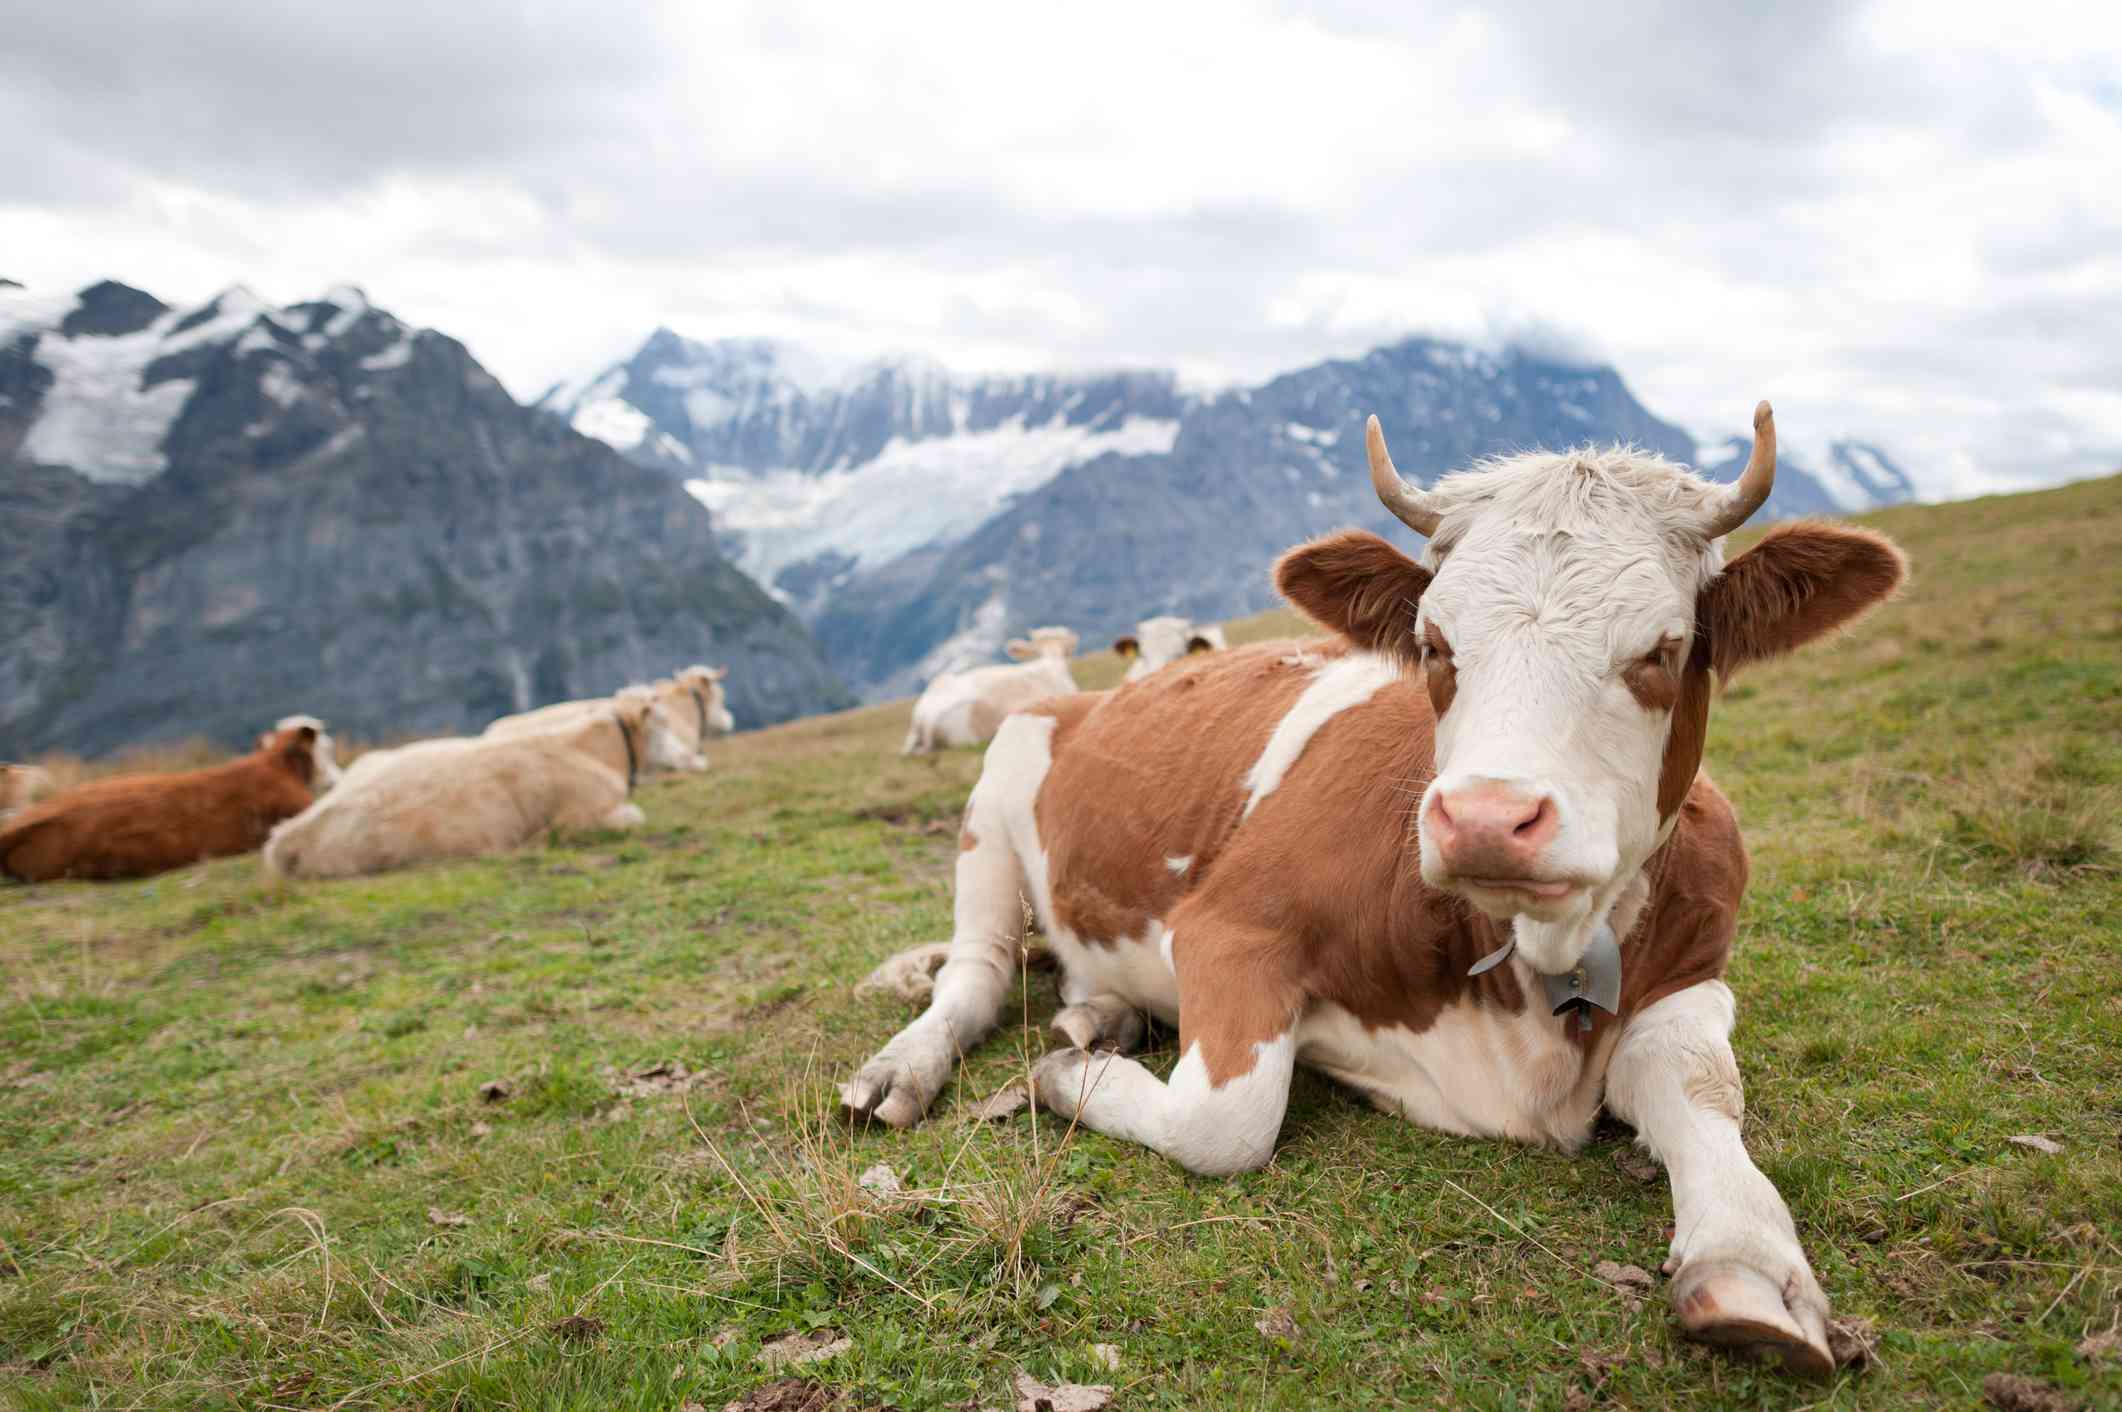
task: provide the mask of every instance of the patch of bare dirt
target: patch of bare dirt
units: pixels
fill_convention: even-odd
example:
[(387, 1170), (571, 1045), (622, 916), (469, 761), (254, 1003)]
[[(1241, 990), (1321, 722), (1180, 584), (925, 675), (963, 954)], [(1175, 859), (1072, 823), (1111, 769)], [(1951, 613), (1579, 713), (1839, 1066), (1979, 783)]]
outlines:
[(2001, 1412), (2080, 1412), (2086, 1405), (2083, 1400), (2043, 1380), (2007, 1373), (1993, 1373), (1983, 1380), (1983, 1393), (1986, 1401)]

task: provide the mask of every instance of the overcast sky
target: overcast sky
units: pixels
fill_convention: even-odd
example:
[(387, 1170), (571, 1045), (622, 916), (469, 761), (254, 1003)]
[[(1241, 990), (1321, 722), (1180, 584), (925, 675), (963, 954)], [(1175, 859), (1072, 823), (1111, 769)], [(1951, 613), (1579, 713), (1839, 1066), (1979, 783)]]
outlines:
[(1846, 435), (1877, 439), (1933, 487), (2057, 479), (2122, 467), (2122, 5), (2014, 3), (1509, 3), (1473, 8), (1343, 0), (1325, 5), (685, 3), (668, 6), (408, 0), (323, 5), (206, 3), (38, 5), (16, 11), (0, 59), (0, 274), (48, 288), (112, 276), (183, 303), (239, 281), (280, 302), (350, 280), (403, 318), (457, 335), (521, 397), (611, 360), (661, 322), (696, 336), (772, 334), (840, 355), (919, 350), (963, 370), (1159, 364), (1201, 385), (1247, 380), (1419, 331), (1519, 342), (1614, 362), (1651, 409), (1702, 434), (1736, 431), (1764, 394), (1798, 446)]

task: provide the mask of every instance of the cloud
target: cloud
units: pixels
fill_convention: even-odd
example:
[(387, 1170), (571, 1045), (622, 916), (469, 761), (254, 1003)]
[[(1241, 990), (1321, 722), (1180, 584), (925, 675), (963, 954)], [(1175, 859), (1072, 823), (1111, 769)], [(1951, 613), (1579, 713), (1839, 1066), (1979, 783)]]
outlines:
[(378, 0), (360, 7), (143, 4), (26, 11), (0, 52), (0, 214), (11, 230), (5, 275), (53, 285), (114, 275), (178, 300), (240, 280), (287, 299), (351, 278), (404, 317), (457, 334), (522, 396), (611, 357), (659, 322), (702, 336), (762, 332), (849, 354), (918, 348), (966, 369), (1162, 363), (1201, 383), (1253, 378), (1420, 330), (1614, 362), (1655, 411), (1691, 426), (1740, 428), (1755, 398), (1771, 395), (1792, 434), (1863, 435), (1963, 486), (2093, 473), (2122, 461), (2115, 373), (2122, 301), (2122, 192), (2091, 175), (2122, 169), (2122, 21), (2097, 8), (2029, 0), (2003, 33), (1990, 6), (1893, 1), (1712, 7), (1673, 0), (1616, 9), (1526, 0), (1476, 8), (1388, 3), (1008, 6), (450, 4)]

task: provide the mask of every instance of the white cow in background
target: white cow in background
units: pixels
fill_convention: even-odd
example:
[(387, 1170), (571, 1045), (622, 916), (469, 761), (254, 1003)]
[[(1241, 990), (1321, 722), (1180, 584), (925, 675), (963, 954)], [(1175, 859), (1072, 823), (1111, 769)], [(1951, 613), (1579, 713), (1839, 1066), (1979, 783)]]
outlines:
[[(709, 768), (703, 751), (710, 736), (730, 733), (734, 728), (723, 685), (727, 668), (694, 665), (648, 687), (668, 714), (680, 737), (688, 742), (697, 759), (683, 768), (698, 771)], [(573, 722), (610, 706), (612, 698), (597, 698), (556, 703), (526, 712), (502, 717), (488, 725), (482, 735), (490, 738), (535, 733)]]
[(1079, 689), (1067, 662), (1080, 641), (1077, 633), (1065, 627), (1049, 626), (1034, 629), (1028, 639), (1012, 639), (1004, 649), (1017, 665), (992, 665), (941, 675), (931, 681), (915, 704), (911, 725), (901, 751), (906, 755), (930, 753), (941, 747), (977, 744), (991, 739), (1003, 719), (1014, 711), (1049, 697), (1075, 694)]
[(1189, 618), (1166, 615), (1139, 621), (1134, 634), (1120, 636), (1113, 644), (1113, 650), (1130, 663), (1123, 680), (1129, 682), (1138, 680), (1183, 657), (1202, 652), (1224, 650), (1227, 646), (1222, 627), (1215, 625), (1197, 625)]

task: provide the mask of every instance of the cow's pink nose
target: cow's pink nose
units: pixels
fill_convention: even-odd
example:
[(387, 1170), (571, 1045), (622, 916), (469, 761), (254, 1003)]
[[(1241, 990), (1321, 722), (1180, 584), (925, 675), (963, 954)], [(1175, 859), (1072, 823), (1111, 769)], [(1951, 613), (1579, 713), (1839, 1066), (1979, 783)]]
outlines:
[(1448, 872), (1466, 879), (1522, 880), (1537, 876), (1544, 853), (1559, 831), (1559, 814), (1551, 796), (1534, 794), (1492, 780), (1451, 791), (1438, 791), (1432, 798), (1424, 823)]

